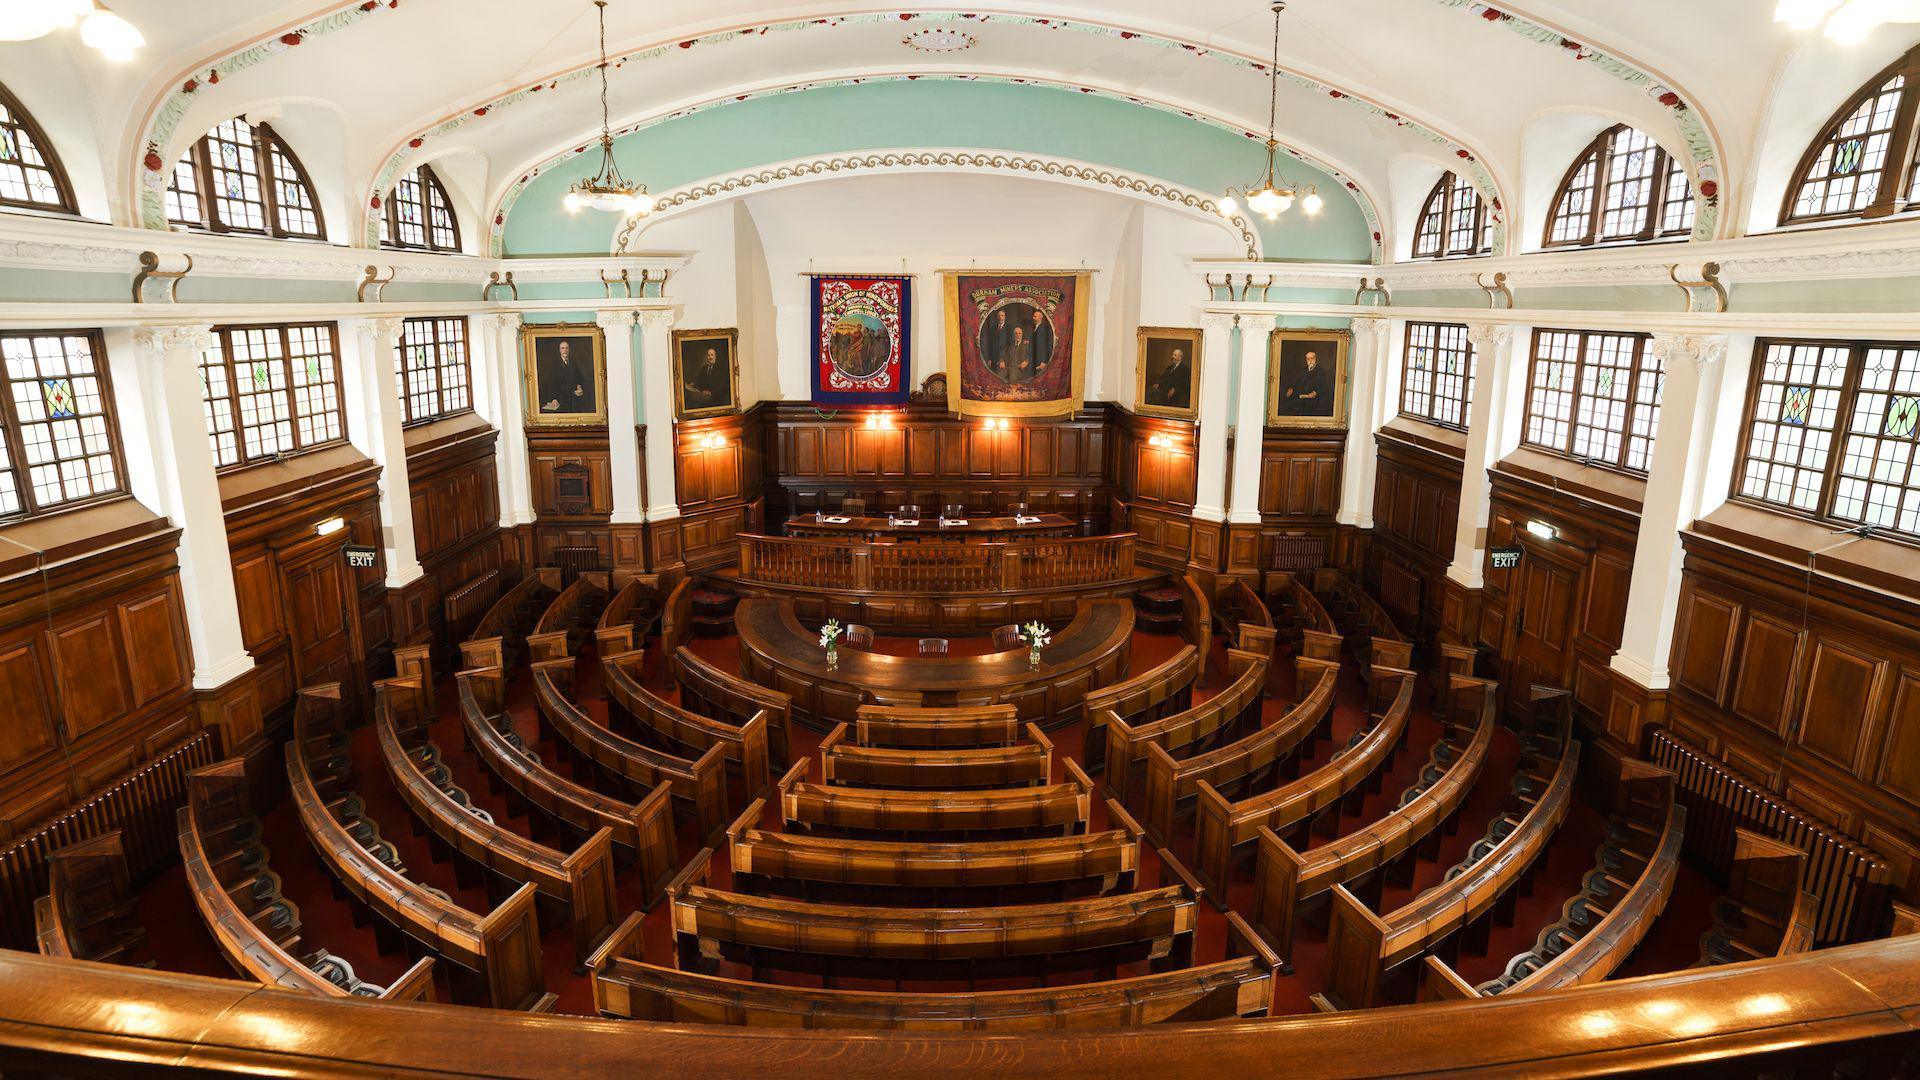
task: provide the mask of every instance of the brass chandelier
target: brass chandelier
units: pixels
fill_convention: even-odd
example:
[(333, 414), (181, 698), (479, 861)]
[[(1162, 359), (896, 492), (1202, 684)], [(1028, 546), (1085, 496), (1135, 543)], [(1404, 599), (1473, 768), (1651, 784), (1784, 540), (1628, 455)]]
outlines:
[(622, 213), (629, 217), (645, 215), (655, 209), (655, 201), (644, 184), (627, 180), (619, 170), (611, 132), (608, 99), (608, 60), (606, 46), (605, 13), (608, 0), (593, 0), (598, 11), (600, 58), (598, 66), (600, 82), (600, 100), (602, 108), (601, 164), (596, 174), (573, 183), (563, 201), (569, 213), (583, 208)]
[(1278, 176), (1277, 105), (1279, 70), (1280, 15), (1286, 10), (1285, 0), (1276, 0), (1270, 7), (1274, 17), (1272, 60), (1269, 70), (1270, 104), (1265, 171), (1259, 179), (1241, 189), (1229, 188), (1219, 202), (1219, 212), (1230, 219), (1237, 213), (1241, 202), (1252, 212), (1274, 222), (1297, 203), (1309, 215), (1317, 215), (1323, 206), (1323, 199), (1312, 185), (1300, 186)]

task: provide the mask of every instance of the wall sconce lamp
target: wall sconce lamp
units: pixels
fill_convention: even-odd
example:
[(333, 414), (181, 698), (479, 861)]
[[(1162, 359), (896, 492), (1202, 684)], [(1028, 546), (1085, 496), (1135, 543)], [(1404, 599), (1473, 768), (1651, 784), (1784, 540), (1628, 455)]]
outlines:
[(988, 417), (983, 422), (983, 430), (991, 431), (995, 430), (1006, 431), (1010, 429), (1010, 423), (1008, 419), (1004, 417)]
[(1173, 441), (1170, 436), (1163, 434), (1157, 434), (1150, 437), (1148, 441), (1149, 445), (1161, 449), (1170, 449), (1173, 445)]
[(1528, 520), (1525, 525), (1527, 531), (1538, 538), (1548, 541), (1557, 540), (1559, 533), (1553, 525), (1537, 520)]
[(725, 446), (727, 442), (725, 435), (710, 434), (702, 437), (699, 443), (700, 447), (704, 449), (712, 449)]
[(867, 427), (871, 430), (893, 430), (895, 425), (892, 414), (884, 412), (873, 412), (868, 414)]
[(345, 528), (346, 523), (342, 517), (337, 516), (321, 521), (316, 527), (316, 536), (327, 536), (340, 531)]

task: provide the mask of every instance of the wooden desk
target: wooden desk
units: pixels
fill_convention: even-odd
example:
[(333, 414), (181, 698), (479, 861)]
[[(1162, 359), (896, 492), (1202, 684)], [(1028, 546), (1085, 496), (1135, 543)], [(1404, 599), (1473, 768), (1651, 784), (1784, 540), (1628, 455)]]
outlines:
[(1037, 520), (1021, 523), (1012, 516), (990, 516), (983, 514), (968, 514), (965, 525), (942, 526), (937, 508), (927, 508), (916, 525), (891, 524), (886, 516), (851, 516), (847, 522), (816, 521), (812, 515), (794, 516), (786, 524), (786, 535), (798, 537), (905, 543), (932, 541), (1010, 542), (1019, 540), (1072, 538), (1080, 534), (1077, 520), (1058, 514), (1026, 515)]
[(920, 707), (1005, 703), (1015, 705), (1021, 722), (1053, 729), (1080, 719), (1086, 694), (1127, 676), (1135, 611), (1128, 601), (1106, 599), (1080, 602), (1074, 619), (1056, 634), (1037, 668), (1030, 667), (1026, 649), (967, 657), (901, 657), (841, 648), (838, 668), (828, 668), (816, 631), (802, 626), (789, 601), (755, 598), (740, 601), (735, 614), (743, 677), (791, 696), (793, 720), (821, 731), (856, 722), (858, 707), (865, 703)]

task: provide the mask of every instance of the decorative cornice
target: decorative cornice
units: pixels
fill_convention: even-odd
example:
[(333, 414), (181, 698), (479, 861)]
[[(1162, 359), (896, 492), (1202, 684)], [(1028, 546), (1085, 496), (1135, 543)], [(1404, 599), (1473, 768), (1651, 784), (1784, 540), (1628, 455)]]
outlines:
[(702, 203), (758, 189), (781, 186), (827, 175), (895, 171), (958, 171), (1034, 175), (1092, 187), (1105, 188), (1161, 203), (1202, 216), (1234, 231), (1244, 245), (1249, 259), (1259, 259), (1260, 239), (1244, 217), (1223, 218), (1213, 198), (1161, 180), (1138, 177), (1106, 167), (1037, 155), (953, 149), (945, 150), (893, 150), (798, 160), (716, 177), (658, 195), (656, 211), (647, 217), (629, 219), (615, 235), (613, 251), (624, 251), (642, 227), (676, 211), (689, 209)]

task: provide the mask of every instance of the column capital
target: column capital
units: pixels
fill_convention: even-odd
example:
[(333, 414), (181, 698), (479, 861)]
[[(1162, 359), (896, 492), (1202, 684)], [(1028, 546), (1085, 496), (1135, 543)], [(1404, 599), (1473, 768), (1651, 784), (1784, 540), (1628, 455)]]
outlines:
[(518, 312), (486, 312), (473, 316), (480, 321), (483, 330), (497, 332), (517, 331), (522, 323)]
[(614, 311), (600, 311), (596, 313), (594, 322), (604, 331), (611, 331), (622, 328), (632, 328), (637, 322), (636, 313), (630, 310), (616, 310)]
[(1224, 312), (1206, 311), (1199, 316), (1198, 321), (1203, 330), (1225, 333), (1231, 330), (1239, 321), (1240, 317), (1236, 314)]
[(1651, 346), (1653, 355), (1670, 371), (1676, 367), (1676, 361), (1685, 360), (1698, 372), (1702, 373), (1718, 364), (1726, 355), (1729, 342), (1725, 335), (1691, 335), (1662, 333), (1654, 335)]
[(197, 355), (213, 348), (215, 342), (211, 325), (166, 325), (168, 326), (135, 327), (132, 334), (135, 347), (145, 356), (156, 361), (164, 361), (168, 355), (176, 351), (185, 350)]
[(1498, 323), (1468, 323), (1468, 339), (1477, 353), (1490, 355), (1511, 345), (1515, 335), (1514, 327), (1508, 324)]
[(397, 317), (377, 317), (361, 320), (357, 328), (362, 343), (370, 348), (379, 346), (383, 341), (389, 345), (397, 344), (404, 330), (404, 319)]

